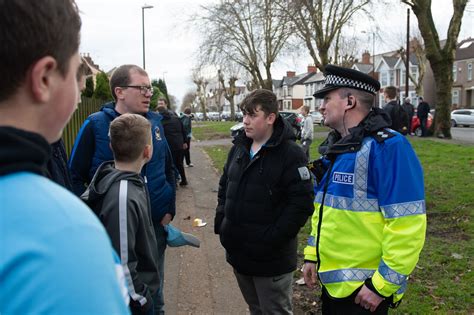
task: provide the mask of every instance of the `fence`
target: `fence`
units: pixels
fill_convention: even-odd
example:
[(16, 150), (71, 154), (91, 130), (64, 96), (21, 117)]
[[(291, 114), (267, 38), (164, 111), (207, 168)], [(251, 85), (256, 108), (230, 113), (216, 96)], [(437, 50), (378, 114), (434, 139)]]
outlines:
[(83, 97), (82, 96), (81, 102), (78, 106), (78, 108), (73, 115), (71, 119), (65, 128), (63, 132), (63, 138), (68, 156), (70, 155), (76, 137), (83, 123), (88, 116), (93, 113), (99, 111), (104, 101)]

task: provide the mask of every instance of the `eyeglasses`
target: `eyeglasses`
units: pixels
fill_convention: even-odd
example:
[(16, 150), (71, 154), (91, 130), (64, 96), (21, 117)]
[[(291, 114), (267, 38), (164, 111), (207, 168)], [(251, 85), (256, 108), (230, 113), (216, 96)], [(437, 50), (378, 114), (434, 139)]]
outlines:
[(141, 94), (144, 95), (146, 95), (148, 93), (151, 95), (153, 95), (153, 87), (151, 86), (144, 86), (132, 85), (129, 85), (125, 86), (120, 86), (118, 87), (125, 88), (132, 88), (139, 89)]

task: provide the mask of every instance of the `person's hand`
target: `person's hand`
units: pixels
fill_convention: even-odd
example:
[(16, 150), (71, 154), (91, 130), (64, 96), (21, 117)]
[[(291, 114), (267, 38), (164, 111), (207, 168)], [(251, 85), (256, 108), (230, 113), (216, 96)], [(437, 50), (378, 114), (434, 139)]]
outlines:
[(171, 214), (167, 213), (166, 213), (164, 217), (163, 217), (161, 221), (161, 225), (168, 225), (171, 221), (172, 217)]
[(303, 275), (305, 282), (305, 283), (309, 288), (313, 289), (315, 286), (317, 282), (316, 272), (316, 263), (310, 262), (305, 262), (303, 269)]
[(184, 143), (183, 145), (183, 149), (186, 150), (188, 147), (187, 143)]
[(358, 293), (355, 299), (355, 303), (358, 304), (366, 309), (370, 309), (371, 312), (374, 312), (377, 308), (379, 304), (383, 301), (383, 298), (378, 295), (369, 289), (364, 284), (361, 289)]

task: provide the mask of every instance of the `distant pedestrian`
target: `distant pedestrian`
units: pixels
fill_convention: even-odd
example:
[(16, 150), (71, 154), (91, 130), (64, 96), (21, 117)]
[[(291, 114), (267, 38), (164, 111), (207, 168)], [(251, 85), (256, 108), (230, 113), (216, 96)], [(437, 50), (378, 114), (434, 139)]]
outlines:
[(181, 117), (181, 121), (186, 135), (186, 141), (187, 147), (184, 151), (184, 156), (187, 168), (188, 167), (192, 167), (194, 166), (191, 161), (190, 154), (190, 145), (192, 137), (192, 118), (191, 109), (187, 106), (184, 110), (184, 115)]
[(390, 117), (391, 121), (391, 129), (399, 132), (404, 135), (406, 135), (410, 132), (409, 127), (409, 121), (410, 119), (408, 114), (399, 103), (397, 96), (397, 88), (393, 86), (388, 86), (384, 88), (384, 97), (386, 104), (384, 107), (384, 109)]
[(313, 139), (314, 128), (312, 116), (308, 114), (310, 109), (309, 106), (304, 105), (300, 108), (300, 112), (303, 116), (304, 117), (302, 130), (301, 133), (301, 144), (304, 152), (309, 162), (310, 156), (310, 147), (312, 143)]
[(241, 103), (245, 132), (236, 136), (224, 168), (224, 172), (220, 180), (214, 228), (226, 250), (227, 261), (234, 269), (234, 273), (243, 296), (249, 307), (251, 314), (292, 314), (292, 295), (293, 273), (296, 268), (297, 233), (313, 212), (313, 201), (314, 197), (310, 173), (307, 167), (307, 160), (300, 146), (294, 142), (294, 134), (289, 123), (278, 114), (278, 106), (275, 94), (269, 90), (254, 90)]
[(430, 107), (428, 103), (424, 101), (423, 97), (419, 97), (419, 103), (417, 109), (417, 117), (418, 117), (420, 121), (420, 125), (422, 132), (422, 137), (426, 137), (428, 135), (427, 130), (427, 123), (428, 115), (430, 111)]
[(94, 212), (107, 230), (114, 248), (120, 257), (121, 263), (125, 271), (132, 314), (154, 314), (153, 305), (153, 297), (159, 288), (158, 253), (157, 242), (152, 221), (149, 195), (144, 179), (140, 174), (144, 165), (151, 159), (153, 152), (151, 126), (150, 122), (141, 115), (133, 114), (123, 114), (110, 123), (110, 141), (115, 160), (101, 163), (89, 186), (81, 198)]
[(187, 147), (186, 140), (187, 137), (185, 132), (181, 121), (177, 115), (167, 108), (165, 99), (160, 99), (157, 107), (157, 111), (163, 116), (162, 123), (164, 130), (164, 135), (169, 145), (174, 164), (178, 172), (181, 179), (179, 185), (184, 186), (188, 185), (183, 163), (184, 151)]
[(403, 108), (408, 115), (409, 117), (409, 133), (412, 134), (412, 121), (414, 114), (414, 106), (411, 104), (410, 99), (409, 97), (406, 97), (403, 104), (402, 105)]

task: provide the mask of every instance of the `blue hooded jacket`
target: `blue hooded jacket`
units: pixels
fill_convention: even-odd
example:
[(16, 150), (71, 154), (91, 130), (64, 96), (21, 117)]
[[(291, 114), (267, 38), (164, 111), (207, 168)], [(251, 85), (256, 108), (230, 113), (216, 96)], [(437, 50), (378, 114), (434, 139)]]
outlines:
[[(109, 145), (110, 141), (109, 136), (109, 128), (111, 121), (120, 115), (115, 109), (115, 103), (111, 102), (104, 105), (99, 112), (91, 114), (84, 122), (76, 138), (69, 162), (69, 166), (71, 173), (74, 193), (79, 196), (85, 191), (86, 185), (90, 183), (97, 169), (103, 162), (113, 160), (113, 153)], [(175, 212), (175, 200), (176, 194), (173, 167), (170, 151), (164, 135), (163, 127), (161, 123), (162, 115), (150, 111), (143, 116), (148, 119), (152, 125), (153, 153), (152, 159), (145, 165), (142, 171), (142, 175), (146, 177), (151, 203), (153, 222), (160, 222), (164, 215), (169, 212), (174, 218)]]

